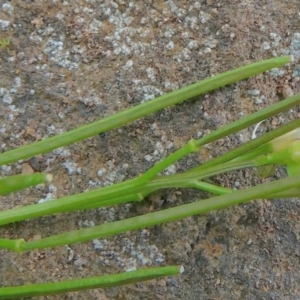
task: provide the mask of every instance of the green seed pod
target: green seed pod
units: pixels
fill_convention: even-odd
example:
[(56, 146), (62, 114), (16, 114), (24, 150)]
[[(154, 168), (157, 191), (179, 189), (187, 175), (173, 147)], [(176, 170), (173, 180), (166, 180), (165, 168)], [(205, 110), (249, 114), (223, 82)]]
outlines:
[(51, 182), (52, 180), (52, 175), (48, 174), (40, 173), (33, 173), (35, 174), (25, 175), (18, 175), (6, 177), (0, 179), (0, 195), (4, 195), (32, 186), (43, 183)]

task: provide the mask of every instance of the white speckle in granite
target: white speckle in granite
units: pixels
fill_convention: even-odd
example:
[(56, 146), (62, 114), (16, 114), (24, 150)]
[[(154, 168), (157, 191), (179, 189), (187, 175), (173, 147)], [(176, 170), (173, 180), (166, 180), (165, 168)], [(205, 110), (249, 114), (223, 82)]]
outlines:
[(197, 11), (198, 10), (201, 8), (201, 3), (197, 1), (197, 2), (194, 3), (194, 7)]
[(142, 19), (141, 17), (140, 24), (144, 25), (144, 24), (148, 23), (148, 18), (144, 17)]
[(170, 38), (174, 36), (175, 33), (173, 29), (169, 28), (164, 32), (164, 37), (166, 38)]
[(59, 112), (58, 115), (58, 116), (60, 119), (64, 119), (65, 118), (65, 114), (63, 112)]
[(133, 65), (133, 61), (132, 60), (128, 60), (124, 66), (123, 67), (124, 70), (128, 70), (132, 69)]
[[(15, 105), (9, 105), (8, 108), (13, 112), (23, 112), (21, 110), (16, 108)], [(14, 117), (14, 115), (12, 114), (7, 115), (9, 116), (8, 119), (12, 120)]]
[(93, 227), (95, 226), (95, 224), (92, 220), (88, 221), (90, 220), (85, 220), (83, 221), (79, 221), (78, 224), (80, 227), (86, 227), (84, 228)]
[(56, 199), (55, 194), (51, 193), (47, 193), (46, 197), (42, 199), (38, 200), (37, 204), (38, 202), (38, 204), (50, 201), (55, 199), (55, 197)]
[(81, 257), (79, 254), (75, 259), (73, 265), (78, 268), (80, 269), (87, 265), (88, 264), (86, 259), (85, 258), (81, 258)]
[(262, 32), (265, 32), (266, 28), (263, 24), (260, 28), (261, 33)]
[(129, 167), (128, 163), (124, 163), (122, 166), (123, 171), (124, 170), (127, 170)]
[(43, 39), (35, 32), (34, 32), (30, 34), (29, 39), (37, 44), (42, 42)]
[(14, 115), (13, 114), (9, 114), (8, 113), (7, 118), (9, 121), (13, 121), (14, 119)]
[(9, 175), (12, 169), (11, 166), (8, 166), (4, 165), (0, 167), (1, 169), (4, 173), (4, 175)]
[(153, 158), (151, 155), (145, 155), (144, 158), (146, 161), (151, 162)]
[(174, 165), (169, 166), (165, 171), (164, 169), (164, 174), (166, 175), (175, 174), (177, 170), (176, 166)]
[(200, 11), (199, 18), (200, 22), (203, 24), (204, 24), (211, 19), (211, 15), (208, 14), (202, 11)]
[(173, 143), (171, 141), (167, 141), (166, 144), (166, 149), (168, 149), (168, 150), (172, 148), (173, 147)]
[(174, 47), (174, 43), (175, 42), (171, 41), (166, 45), (166, 47), (168, 50), (172, 50)]
[(272, 41), (272, 46), (275, 47), (279, 46), (280, 40), (281, 42), (281, 36), (277, 35), (279, 34), (274, 33), (270, 33), (270, 37), (273, 42)]
[(17, 89), (21, 87), (21, 78), (19, 77), (15, 77), (14, 79), (14, 83), (12, 87), (12, 88)]
[(185, 48), (182, 50), (182, 52), (183, 58), (187, 61), (191, 60), (191, 51), (189, 49)]
[(198, 42), (194, 40), (191, 40), (188, 45), (188, 48), (191, 49), (197, 49), (199, 45), (198, 46)]
[(149, 79), (153, 82), (154, 82), (156, 81), (154, 69), (150, 67), (146, 69), (146, 72)]
[(231, 30), (230, 25), (228, 24), (226, 24), (222, 26), (221, 29), (223, 33), (229, 34)]
[(270, 75), (270, 76), (274, 78), (278, 77), (282, 77), (285, 73), (285, 71), (281, 69), (275, 68), (271, 69), (273, 70), (267, 71)]
[(57, 12), (56, 17), (58, 20), (63, 20), (64, 19), (64, 15), (60, 13), (58, 13)]
[(107, 173), (107, 170), (104, 168), (102, 168), (98, 170), (97, 175), (99, 178), (103, 176), (103, 175)]
[(93, 19), (91, 23), (90, 22), (89, 27), (92, 33), (98, 33), (99, 28), (102, 27), (103, 23), (102, 25), (102, 22), (96, 19)]
[(218, 40), (215, 39), (211, 37), (208, 38), (204, 41), (204, 45), (212, 49), (213, 49), (214, 47), (215, 49), (218, 44)]
[(251, 238), (249, 238), (247, 242), (247, 246), (250, 246), (253, 242)]
[(291, 41), (290, 50), (291, 56), (292, 54), (295, 59), (299, 59), (300, 57), (300, 33), (296, 32), (293, 36)]
[(115, 161), (114, 160), (110, 160), (106, 162), (107, 167), (108, 165), (109, 170), (113, 170), (115, 167)]
[(69, 157), (71, 155), (70, 150), (66, 149), (62, 147), (54, 150), (53, 151), (54, 154), (59, 156), (63, 158)]
[(74, 252), (69, 246), (65, 247), (67, 248), (68, 256), (67, 261), (68, 259), (68, 262), (72, 261), (74, 257)]
[(161, 264), (161, 263), (165, 262), (165, 258), (163, 254), (159, 253), (158, 252), (156, 259), (155, 257), (155, 261), (157, 264)]
[(65, 162), (62, 165), (67, 171), (69, 175), (77, 174), (78, 173), (78, 169), (79, 169), (76, 163), (72, 161), (69, 160)]
[[(91, 180), (89, 180), (88, 185), (89, 187), (93, 188), (98, 186), (98, 183)], [(87, 191), (89, 190), (88, 188)]]
[(188, 39), (189, 37), (189, 32), (183, 32), (181, 35), (182, 38), (184, 39)]
[(10, 15), (12, 15), (14, 11), (14, 7), (9, 3), (4, 3), (2, 6), (2, 10), (6, 12)]
[(185, 24), (186, 24), (191, 28), (189, 29), (195, 30), (199, 30), (199, 25), (198, 18), (196, 17), (186, 17), (185, 20)]
[(124, 19), (124, 23), (128, 26), (131, 24), (134, 19), (133, 17), (127, 17)]
[(235, 181), (234, 183), (234, 187), (239, 188), (240, 186), (240, 182), (239, 181)]
[(8, 104), (12, 104), (13, 100), (11, 96), (10, 97), (10, 92), (5, 88), (0, 88), (0, 98), (2, 98), (2, 102)]
[(257, 104), (258, 105), (263, 103), (265, 99), (265, 96), (263, 95), (260, 97), (255, 97), (255, 104)]
[(52, 184), (51, 183), (48, 187), (49, 192), (53, 194), (56, 194), (57, 190), (57, 188)]
[(212, 49), (208, 47), (206, 47), (203, 52), (206, 54), (208, 54), (212, 52)]
[(163, 83), (164, 87), (169, 90), (175, 90), (179, 88), (179, 87), (178, 83), (175, 83), (167, 81)]
[(70, 70), (76, 70), (78, 67), (78, 63), (70, 61), (69, 56), (70, 58), (70, 53), (71, 52), (67, 51), (63, 53), (62, 51), (63, 47), (63, 42), (61, 41), (56, 41), (50, 38), (47, 42), (46, 44), (43, 52), (49, 56), (51, 60), (55, 62), (60, 66), (66, 68)]
[(268, 50), (271, 48), (270, 44), (267, 42), (263, 42), (262, 46), (263, 50), (267, 51)]
[(10, 24), (10, 21), (6, 20), (4, 20), (0, 19), (0, 29), (3, 30), (7, 30)]
[(155, 146), (156, 148), (160, 153), (164, 153), (164, 148), (161, 142), (157, 142)]
[[(144, 86), (140, 87), (137, 87), (137, 92), (138, 92), (143, 96), (143, 100), (140, 102), (142, 103), (144, 102), (152, 99), (159, 95), (162, 95), (163, 93), (163, 92), (155, 87), (151, 86)], [(137, 83), (137, 80), (136, 81)]]
[(92, 241), (93, 245), (93, 246), (95, 250), (100, 250), (100, 251), (104, 249), (104, 247), (101, 242), (101, 241), (98, 240), (100, 239), (95, 239)]
[(42, 32), (42, 36), (48, 36), (54, 32), (54, 28), (49, 25), (50, 26), (48, 26), (42, 31), (40, 32)]
[(82, 10), (84, 13), (93, 15), (95, 13), (94, 10), (87, 7), (84, 7)]
[(251, 96), (259, 96), (260, 95), (260, 91), (256, 89), (252, 89), (254, 90), (248, 90), (248, 94)]
[(132, 259), (129, 259), (127, 263), (127, 267), (125, 271), (128, 272), (137, 270), (137, 265), (136, 267), (137, 263), (136, 260)]

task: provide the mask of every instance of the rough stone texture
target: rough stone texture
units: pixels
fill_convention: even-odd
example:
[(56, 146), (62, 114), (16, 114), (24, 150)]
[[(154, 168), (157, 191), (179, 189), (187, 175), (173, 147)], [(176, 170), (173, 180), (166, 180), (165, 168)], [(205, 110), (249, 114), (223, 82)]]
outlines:
[[(281, 1), (250, 0), (164, 1), (107, 1), (103, 0), (69, 1), (0, 1), (0, 38), (11, 38), (10, 48), (0, 48), (1, 71), (0, 84), (0, 148), (4, 151), (69, 130), (204, 78), (247, 63), (283, 54), (293, 54), (296, 60), (294, 65), (267, 73), (159, 112), (121, 128), (38, 157), (36, 161), (24, 161), (0, 168), (1, 176), (33, 171), (29, 168), (51, 172), (55, 176), (52, 186), (34, 188), (2, 198), (0, 205), (1, 210), (76, 193), (97, 186), (106, 186), (140, 174), (193, 137), (197, 138), (244, 115), (254, 112), (298, 91), (300, 46), (300, 4), (299, 0)], [(268, 201), (262, 200), (216, 212), (105, 239), (17, 255), (0, 249), (0, 286), (16, 285), (115, 273), (131, 269), (158, 265), (183, 264), (186, 270), (181, 276), (107, 290), (93, 290), (43, 298), (48, 299), (300, 299), (299, 250), (299, 200), (293, 199)], [(130, 204), (112, 208), (51, 216), (0, 227), (0, 237), (32, 239), (132, 216), (193, 201), (208, 196), (197, 191), (188, 190), (160, 192), (138, 205)], [(184, 170), (230, 149), (250, 139), (252, 127), (203, 149), (197, 154), (183, 160), (170, 172)], [(226, 176), (219, 176), (213, 180), (224, 186), (241, 188), (260, 182), (250, 171), (240, 171)], [(296, 108), (263, 123), (260, 133), (300, 116)], [(274, 178), (282, 175), (277, 172)]]

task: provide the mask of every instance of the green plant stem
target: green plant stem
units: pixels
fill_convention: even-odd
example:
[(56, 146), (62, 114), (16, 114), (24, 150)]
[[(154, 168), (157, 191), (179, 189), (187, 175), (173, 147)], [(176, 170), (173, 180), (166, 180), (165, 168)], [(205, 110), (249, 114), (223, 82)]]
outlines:
[(125, 110), (103, 119), (56, 136), (8, 151), (0, 155), (0, 165), (31, 157), (35, 155), (45, 153), (57, 148), (71, 144), (95, 135), (118, 127), (167, 107), (216, 89), (243, 79), (245, 79), (273, 68), (281, 66), (290, 62), (290, 55), (281, 57), (265, 60), (235, 69), (226, 72), (204, 80), (180, 89), (136, 106)]
[(289, 109), (299, 103), (300, 103), (300, 92), (292, 97), (289, 98), (284, 101), (276, 103), (270, 106), (256, 112), (229, 124), (214, 131), (201, 139), (196, 141), (196, 146), (201, 146), (210, 143), (230, 134), (234, 133), (252, 125), (272, 116), (279, 113)]
[[(37, 205), (31, 205), (0, 212), (0, 225), (6, 224), (50, 214), (98, 207), (105, 206), (114, 205), (131, 201), (141, 201), (145, 195), (144, 191), (147, 191), (147, 195), (161, 188), (176, 187), (192, 187), (189, 182), (198, 179), (202, 179), (222, 172), (245, 167), (258, 166), (251, 162), (237, 162), (232, 165), (222, 165), (222, 161), (227, 161), (250, 149), (252, 149), (276, 137), (292, 130), (300, 126), (300, 118), (261, 137), (257, 138), (238, 148), (230, 151), (222, 156), (212, 160), (213, 164), (209, 162), (188, 171), (182, 174), (178, 174), (165, 176), (160, 176), (155, 178), (147, 184), (139, 184), (138, 178), (112, 186), (83, 193), (76, 195), (64, 197), (59, 199)], [(126, 194), (126, 196), (119, 196)]]
[[(127, 196), (118, 198), (110, 199), (108, 204), (104, 201), (97, 202), (80, 206), (80, 210), (84, 210), (97, 208), (106, 206), (110, 206), (113, 201), (113, 205), (122, 203), (142, 201), (144, 198), (160, 189), (158, 188), (148, 188), (146, 186), (142, 188), (142, 192), (136, 194), (132, 194)], [(231, 189), (218, 186), (205, 182), (195, 179), (188, 180), (184, 179), (176, 182), (177, 184), (173, 187), (180, 188), (192, 188), (199, 189), (203, 191), (209, 192), (216, 195), (222, 195), (227, 194), (233, 192)], [(78, 208), (74, 208), (73, 210), (69, 210), (69, 212), (78, 210)], [(171, 187), (166, 185), (164, 188)], [(160, 178), (162, 177), (157, 177)]]
[[(200, 170), (208, 169), (212, 166), (219, 165), (228, 162), (228, 161), (241, 162), (252, 159), (260, 155), (265, 154), (271, 151), (270, 145), (266, 144), (275, 138), (293, 130), (300, 127), (300, 118), (293, 121), (274, 130), (267, 133), (262, 136), (248, 142), (228, 152), (201, 165), (186, 171), (186, 173), (191, 173), (195, 172), (196, 173)], [(300, 103), (300, 94), (298, 94), (299, 99), (298, 99), (296, 104)]]
[(132, 202), (139, 202), (143, 200), (148, 195), (153, 192), (154, 192), (154, 190), (150, 191), (150, 189), (146, 194), (146, 189), (142, 188), (143, 192), (138, 192), (133, 194), (129, 194), (125, 196), (113, 198), (114, 199), (102, 200), (100, 196), (99, 199), (100, 197), (100, 201), (91, 203), (90, 202), (86, 202), (86, 204), (82, 205), (81, 204), (79, 208), (77, 207), (70, 208), (66, 211), (68, 212), (91, 209), (103, 207), (106, 207), (114, 205), (122, 204)]
[(296, 197), (294, 198), (299, 198), (300, 193), (300, 189), (298, 186), (297, 188), (293, 188), (289, 190), (285, 190), (271, 195), (268, 197), (269, 199), (280, 198), (291, 198)]
[(155, 178), (150, 182), (143, 187), (149, 189), (159, 189), (175, 187), (192, 187), (195, 180), (202, 180), (209, 177), (223, 173), (239, 169), (251, 167), (255, 167), (260, 166), (256, 160), (250, 160), (252, 161), (238, 162), (228, 162), (221, 165), (213, 166), (209, 168), (201, 169), (200, 168), (195, 172), (188, 172), (177, 174), (170, 175), (166, 176), (159, 176)]
[[(110, 199), (120, 198), (119, 203), (124, 199), (128, 202), (128, 199), (122, 198), (131, 194), (138, 193), (143, 185), (139, 185), (137, 178), (131, 180), (110, 186), (66, 197), (42, 203), (19, 207), (0, 212), (0, 225), (2, 225), (23, 220), (51, 214), (61, 212), (68, 212), (69, 210), (74, 211), (74, 209), (80, 210), (80, 205), (92, 204), (100, 201), (108, 205), (113, 205)], [(136, 201), (141, 201), (138, 197)]]
[[(98, 207), (109, 206), (131, 201), (141, 201), (143, 198), (143, 192), (147, 191), (148, 194), (160, 189), (180, 186), (185, 187), (195, 187), (196, 180), (200, 180), (220, 173), (231, 171), (236, 169), (254, 166), (257, 166), (254, 160), (247, 162), (229, 162), (225, 164), (211, 167), (211, 168), (200, 170), (196, 173), (186, 173), (157, 177), (148, 183), (143, 184), (139, 184), (137, 178), (118, 184), (75, 195), (69, 196), (43, 203), (14, 208), (12, 209), (0, 212), (0, 225), (1, 225), (52, 214), (84, 209), (89, 208), (94, 208), (97, 202)], [(201, 183), (197, 181), (197, 188), (200, 188)]]
[[(133, 189), (130, 185), (127, 190), (125, 185), (123, 185), (123, 189), (121, 193), (114, 191), (111, 186), (104, 188), (61, 198), (39, 204), (35, 204), (16, 208), (0, 212), (0, 225), (3, 225), (15, 222), (52, 214), (99, 207), (110, 206), (131, 201), (141, 201), (144, 197), (145, 193), (147, 195), (159, 189), (171, 187), (177, 187), (181, 185), (184, 187), (191, 187), (195, 188), (195, 175), (186, 177), (184, 177), (184, 174), (179, 174), (180, 176), (174, 178), (173, 174), (169, 181), (168, 176), (164, 176), (164, 180), (156, 180), (161, 177), (158, 177), (154, 180), (142, 185), (137, 185)], [(198, 189), (202, 183), (197, 183), (197, 187)], [(206, 170), (205, 175), (210, 173)], [(214, 174), (217, 170), (213, 168)], [(220, 171), (224, 171), (222, 167)]]
[(25, 175), (17, 175), (5, 177), (0, 179), (0, 195), (4, 195), (32, 186), (43, 183), (51, 182), (52, 178), (52, 175), (48, 174), (38, 173), (33, 173), (35, 174)]
[(22, 286), (6, 287), (0, 288), (0, 299), (18, 299), (28, 297), (36, 297), (40, 296), (60, 294), (68, 292), (81, 290), (101, 288), (109, 288), (153, 279), (168, 276), (179, 275), (181, 267), (177, 266), (167, 266), (169, 267), (151, 268), (111, 275), (109, 275), (71, 280), (61, 281), (61, 282), (37, 284), (31, 284)]
[(186, 156), (190, 154), (198, 151), (200, 146), (196, 145), (197, 141), (193, 139), (190, 139), (185, 145), (156, 164), (150, 169), (139, 177), (140, 182), (142, 183), (146, 183), (148, 182), (165, 169), (169, 166), (173, 164), (181, 159)]
[[(214, 210), (223, 209), (230, 206), (260, 198), (269, 198), (269, 196), (296, 188), (300, 187), (300, 176), (293, 176), (276, 181), (263, 184), (243, 190), (240, 190), (230, 194), (215, 197), (205, 200), (201, 200), (193, 203), (182, 205), (172, 208), (127, 219), (110, 223), (107, 223), (90, 228), (86, 228), (36, 240), (27, 242), (23, 240), (13, 240), (15, 243), (14, 251), (19, 252), (58, 246), (91, 240), (97, 238), (119, 234), (130, 230), (134, 230), (173, 221), (198, 214), (203, 214)], [(1, 246), (5, 246), (3, 243)]]
[(300, 98), (298, 94), (298, 98), (294, 97), (281, 106), (275, 105), (275, 109), (272, 108), (273, 106), (254, 114), (254, 116), (248, 116), (221, 128), (214, 133), (210, 134), (199, 140), (190, 140), (187, 144), (165, 159), (157, 164), (151, 169), (140, 177), (107, 187), (101, 189), (101, 191), (97, 190), (82, 194), (66, 197), (46, 203), (18, 208), (2, 212), (0, 212), (0, 225), (45, 215), (77, 209), (81, 209), (81, 206), (85, 206), (88, 200), (90, 206), (99, 201), (106, 201), (104, 205), (114, 205), (113, 201), (114, 197), (118, 199), (124, 195), (128, 195), (140, 193), (142, 188), (159, 172), (182, 157), (196, 150), (196, 148), (206, 144), (233, 132), (244, 128), (268, 117), (288, 106), (291, 105)]
[[(248, 127), (263, 120), (281, 112), (289, 109), (299, 103), (300, 103), (300, 93), (299, 93), (285, 100), (263, 109), (248, 116), (246, 116), (238, 120), (224, 126), (214, 131), (201, 139), (196, 140), (192, 139), (184, 146), (157, 164), (147, 172), (140, 176), (140, 182), (146, 183), (147, 182), (170, 165), (191, 153), (197, 152), (200, 147)], [(298, 121), (289, 126), (283, 127), (284, 129), (276, 131), (271, 135), (267, 135), (273, 139), (281, 134), (286, 130), (292, 130), (293, 126), (298, 126), (294, 128), (300, 127), (300, 120), (295, 120)], [(241, 155), (246, 152), (249, 152), (254, 145), (257, 147), (261, 145), (255, 139), (252, 144), (248, 143), (239, 154)], [(269, 150), (268, 144), (263, 147), (259, 147), (256, 151), (254, 157), (257, 155)], [(212, 166), (217, 163), (213, 160), (209, 164), (203, 165), (196, 168), (196, 173), (199, 168), (203, 169), (205, 167)], [(230, 154), (225, 155), (218, 161), (228, 161)], [(238, 157), (236, 156), (230, 156), (233, 158)], [(235, 155), (239, 153), (236, 152)]]

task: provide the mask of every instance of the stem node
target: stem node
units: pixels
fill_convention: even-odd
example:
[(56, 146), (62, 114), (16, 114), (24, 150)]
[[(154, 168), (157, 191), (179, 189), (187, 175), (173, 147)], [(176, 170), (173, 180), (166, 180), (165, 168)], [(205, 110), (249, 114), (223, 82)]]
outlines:
[(192, 139), (188, 141), (188, 145), (191, 153), (193, 153), (198, 152), (199, 148), (195, 139)]

